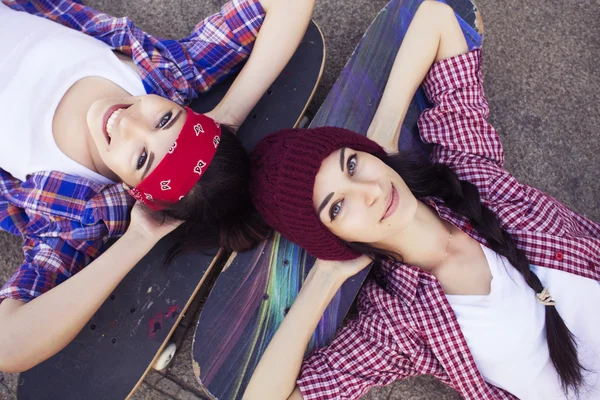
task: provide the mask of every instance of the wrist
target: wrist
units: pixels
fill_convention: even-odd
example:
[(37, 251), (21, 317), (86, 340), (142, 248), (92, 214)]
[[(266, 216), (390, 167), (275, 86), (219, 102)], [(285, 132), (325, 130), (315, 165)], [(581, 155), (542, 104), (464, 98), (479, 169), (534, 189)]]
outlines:
[(383, 112), (379, 112), (372, 121), (367, 136), (385, 149), (389, 153), (393, 153), (397, 152), (397, 145), (403, 121), (403, 118), (396, 113), (395, 115), (391, 114), (386, 114)]
[(343, 269), (338, 267), (334, 263), (317, 260), (316, 261), (307, 278), (307, 282), (311, 278), (316, 281), (320, 282), (324, 289), (329, 289), (335, 292), (338, 290), (349, 277), (343, 273)]
[(211, 118), (221, 125), (224, 125), (230, 128), (236, 133), (239, 127), (243, 122), (243, 118), (241, 122), (231, 110), (230, 102), (228, 99), (228, 94), (226, 94), (219, 104), (218, 104), (210, 111), (204, 114)]
[(148, 250), (148, 251), (162, 238), (152, 234), (142, 228), (132, 224), (129, 227), (121, 239), (124, 239), (129, 242), (135, 243), (136, 247), (142, 247)]

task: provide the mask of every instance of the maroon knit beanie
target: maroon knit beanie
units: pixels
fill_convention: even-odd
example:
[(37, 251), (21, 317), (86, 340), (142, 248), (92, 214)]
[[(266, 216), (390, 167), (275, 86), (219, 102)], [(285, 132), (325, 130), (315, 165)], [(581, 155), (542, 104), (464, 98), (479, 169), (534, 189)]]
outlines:
[(260, 141), (251, 155), (250, 191), (254, 204), (269, 225), (289, 240), (299, 245), (314, 257), (325, 260), (348, 260), (356, 258), (360, 255), (346, 246), (322, 224), (313, 205), (313, 189), (316, 176), (323, 160), (336, 150), (345, 147), (374, 154), (385, 154), (383, 148), (365, 136), (340, 128), (330, 127), (284, 130), (268, 135)]

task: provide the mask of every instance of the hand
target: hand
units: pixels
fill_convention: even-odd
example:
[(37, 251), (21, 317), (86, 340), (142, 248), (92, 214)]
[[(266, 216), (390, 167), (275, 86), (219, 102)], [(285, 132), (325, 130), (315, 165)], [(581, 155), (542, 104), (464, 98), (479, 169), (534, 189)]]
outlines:
[(315, 264), (315, 267), (332, 275), (336, 279), (343, 282), (361, 271), (371, 264), (374, 261), (366, 255), (363, 255), (353, 260), (343, 261), (326, 261), (318, 259)]
[(163, 237), (178, 227), (183, 221), (172, 219), (163, 219), (161, 215), (158, 213), (153, 212), (144, 206), (141, 202), (136, 202), (131, 212), (130, 224), (127, 231), (129, 233), (135, 233), (146, 239), (155, 243)]

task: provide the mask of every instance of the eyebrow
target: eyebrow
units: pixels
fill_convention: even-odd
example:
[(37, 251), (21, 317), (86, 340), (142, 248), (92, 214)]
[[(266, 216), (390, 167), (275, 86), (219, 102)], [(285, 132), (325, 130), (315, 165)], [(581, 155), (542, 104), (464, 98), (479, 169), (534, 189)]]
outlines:
[[(317, 210), (317, 215), (320, 215), (322, 211), (334, 195), (334, 192), (331, 192), (323, 201), (320, 205)], [(340, 158), (340, 167), (343, 173), (344, 172), (345, 156), (345, 151), (345, 147), (341, 149)]]
[(320, 215), (322, 211), (334, 195), (334, 192), (331, 192), (323, 201), (318, 208), (317, 213), (317, 215)]
[(345, 156), (345, 149), (346, 149), (345, 147), (341, 149), (340, 158), (340, 167), (342, 172), (344, 172)]
[(151, 152), (149, 155), (148, 160), (146, 164), (146, 167), (143, 174), (141, 179), (143, 180), (147, 174), (153, 162), (154, 158), (154, 153)]

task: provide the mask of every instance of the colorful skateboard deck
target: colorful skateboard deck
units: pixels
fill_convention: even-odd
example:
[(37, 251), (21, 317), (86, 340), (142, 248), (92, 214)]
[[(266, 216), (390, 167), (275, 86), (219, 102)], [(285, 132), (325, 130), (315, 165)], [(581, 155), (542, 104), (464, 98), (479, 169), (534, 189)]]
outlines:
[[(23, 400), (32, 399), (123, 399), (129, 397), (140, 384), (169, 340), (190, 304), (205, 282), (210, 272), (225, 261), (218, 249), (210, 252), (187, 254), (179, 257), (167, 267), (163, 266), (164, 255), (173, 243), (167, 236), (131, 271), (74, 340), (55, 356), (19, 376), (18, 398)], [(303, 115), (313, 95), (322, 75), (325, 53), (323, 38), (317, 24), (311, 23), (301, 44), (286, 67), (240, 128), (238, 134), (247, 148), (251, 148), (262, 136), (279, 129), (295, 126)], [(196, 111), (203, 112), (212, 109), (220, 100), (233, 81), (233, 77), (190, 105)]]
[[(260, 358), (294, 300), (308, 272), (315, 260), (299, 247), (276, 235), (274, 239), (251, 251), (232, 255), (213, 288), (200, 315), (193, 345), (193, 369), (199, 383), (212, 398), (229, 400), (240, 399)], [(365, 134), (377, 108), (400, 44), (421, 0), (392, 0), (380, 13), (369, 28), (312, 122), (311, 126), (337, 126)], [(313, 335), (308, 350), (325, 345), (332, 339), (347, 313), (368, 271), (364, 271), (345, 283), (330, 304)], [(428, 157), (429, 149), (419, 139), (416, 120), (428, 102), (420, 89), (413, 100), (404, 122), (399, 147)], [(457, 15), (470, 48), (480, 46), (481, 38), (475, 27), (475, 6), (468, 0), (449, 0)]]

